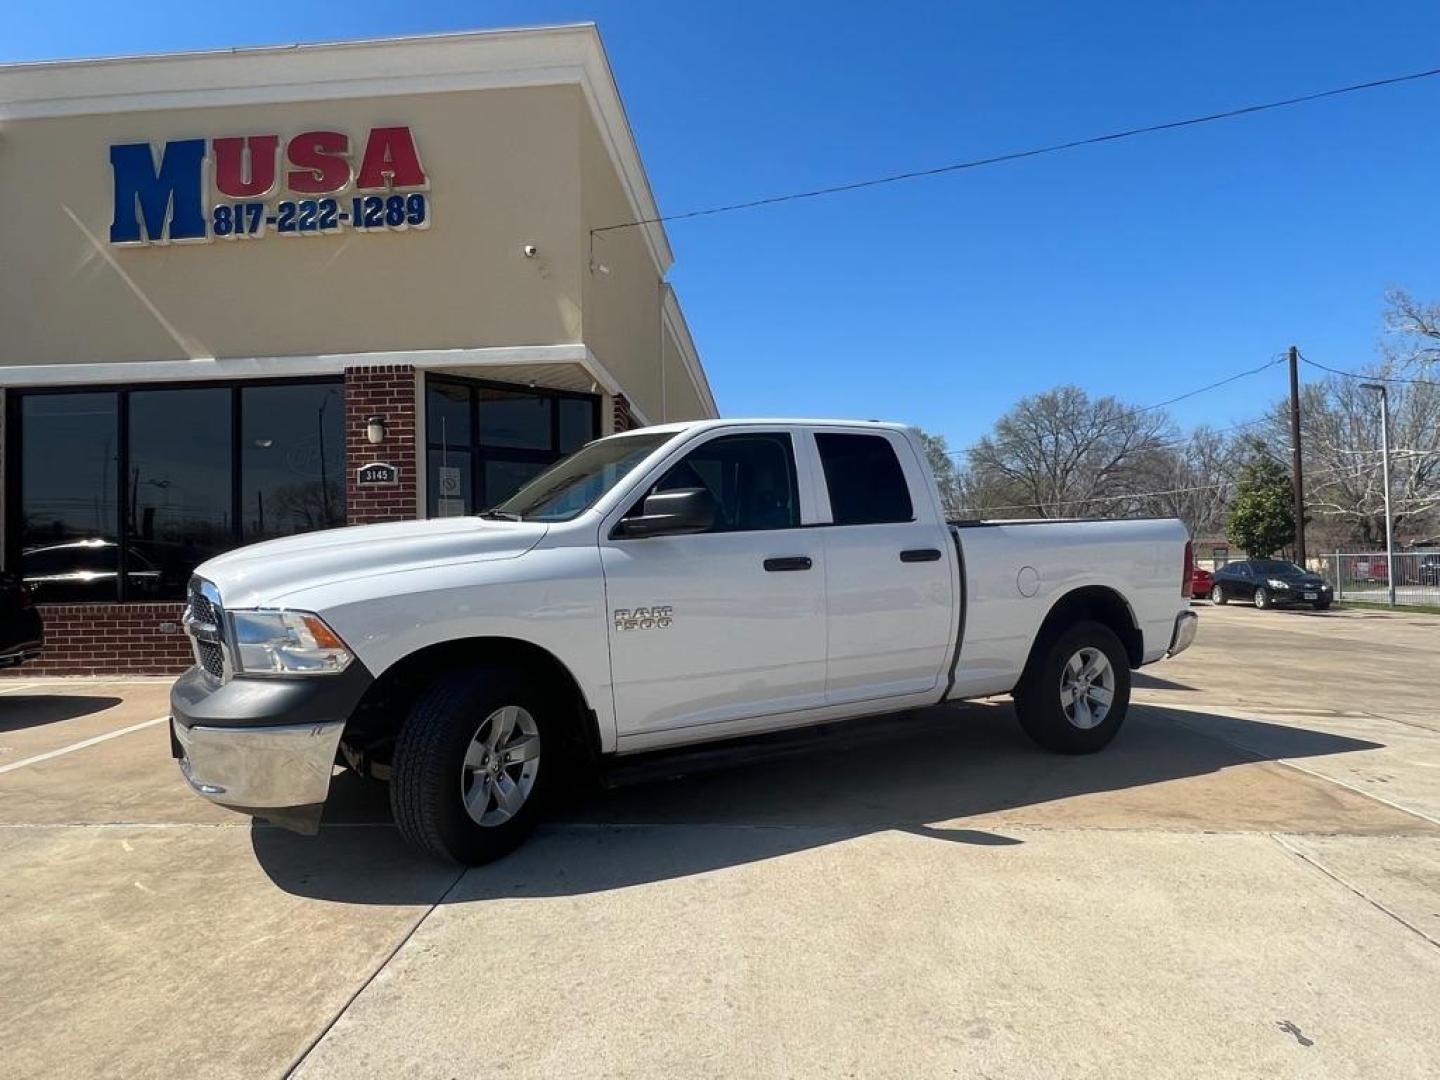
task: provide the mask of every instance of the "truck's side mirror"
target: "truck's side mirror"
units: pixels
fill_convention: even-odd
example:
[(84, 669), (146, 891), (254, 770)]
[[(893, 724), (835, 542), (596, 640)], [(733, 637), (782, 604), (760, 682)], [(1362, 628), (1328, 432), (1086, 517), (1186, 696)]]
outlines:
[(652, 493), (645, 498), (641, 516), (622, 519), (613, 530), (612, 536), (633, 538), (700, 533), (708, 531), (713, 525), (717, 507), (713, 497), (706, 488), (687, 488)]

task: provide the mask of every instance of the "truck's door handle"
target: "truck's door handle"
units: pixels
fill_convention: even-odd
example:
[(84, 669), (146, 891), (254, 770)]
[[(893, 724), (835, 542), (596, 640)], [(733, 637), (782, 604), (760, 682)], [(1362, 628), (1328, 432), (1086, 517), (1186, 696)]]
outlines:
[(812, 566), (812, 559), (807, 556), (795, 556), (791, 557), (778, 557), (765, 559), (763, 565), (765, 570), (770, 572), (785, 571), (796, 571), (809, 570)]
[(900, 560), (907, 563), (936, 561), (940, 559), (942, 554), (939, 549), (931, 548), (901, 550), (900, 555)]

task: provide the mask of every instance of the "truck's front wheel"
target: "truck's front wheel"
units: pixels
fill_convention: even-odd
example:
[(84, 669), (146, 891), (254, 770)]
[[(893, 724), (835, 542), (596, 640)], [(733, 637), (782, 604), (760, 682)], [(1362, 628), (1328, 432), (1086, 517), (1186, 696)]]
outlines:
[(1061, 753), (1090, 753), (1103, 748), (1114, 738), (1124, 720), (1130, 696), (1130, 669), (1125, 648), (1112, 630), (1099, 622), (1086, 621), (1074, 624), (1050, 641), (1032, 658), (1014, 693), (1016, 710), (1023, 729), (1044, 748)]
[(393, 815), (404, 838), (423, 851), (456, 862), (480, 866), (517, 848), (533, 828), (555, 769), (554, 706), (517, 671), (487, 667), (444, 674), (416, 701), (402, 727), (394, 749), (390, 796)]

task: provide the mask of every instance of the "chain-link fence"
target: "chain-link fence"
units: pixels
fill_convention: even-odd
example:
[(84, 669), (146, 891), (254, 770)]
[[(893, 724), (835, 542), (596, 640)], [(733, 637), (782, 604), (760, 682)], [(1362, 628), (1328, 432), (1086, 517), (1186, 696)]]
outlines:
[[(1390, 582), (1386, 553), (1375, 553), (1338, 553), (1317, 555), (1311, 559), (1312, 567), (1334, 585), (1336, 602), (1353, 601), (1388, 603)], [(1393, 556), (1395, 601), (1397, 605), (1417, 605), (1440, 606), (1440, 550), (1409, 552), (1398, 552)]]

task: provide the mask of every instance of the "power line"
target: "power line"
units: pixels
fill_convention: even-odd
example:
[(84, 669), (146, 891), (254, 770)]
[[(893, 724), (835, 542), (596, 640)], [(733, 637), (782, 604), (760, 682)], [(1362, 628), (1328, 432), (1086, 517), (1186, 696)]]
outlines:
[[(1284, 354), (1277, 354), (1268, 361), (1255, 367), (1241, 371), (1206, 385), (1154, 404), (1124, 410), (1114, 418), (1134, 416), (1159, 409), (1264, 371), (1284, 361)], [(1264, 417), (1217, 430), (1220, 432), (1234, 430), (1265, 422), (1269, 417)], [(1149, 449), (1163, 449), (1184, 444), (1194, 437), (1192, 432), (1191, 436), (1147, 448)], [(947, 451), (947, 456), (956, 457), (966, 454), (966, 450)]]
[(1212, 383), (1154, 404), (1141, 407), (1125, 415), (1133, 415), (1158, 409), (1259, 373), (1285, 361), (1283, 354), (1274, 357), (1265, 363), (1253, 368), (1242, 371)]
[(1308, 358), (1302, 355), (1301, 359), (1306, 364), (1335, 375), (1361, 381), (1408, 384), (1412, 385), (1440, 387), (1440, 382), (1429, 380), (1397, 376), (1385, 376), (1373, 375), (1334, 368)]
[(1332, 97), (1440, 76), (1439, 68), (1327, 89), (1308, 94), (1134, 128), (924, 169), (903, 172), (815, 189), (772, 196), (702, 209), (629, 221), (591, 229), (592, 236), (616, 230), (715, 215), (854, 191), (904, 181), (931, 177), (1127, 139), (1139, 136), (1205, 124), (1298, 105)]
[[(1210, 434), (1221, 434), (1253, 427), (1269, 422), (1273, 419), (1267, 415), (1251, 420), (1218, 428), (1206, 428)], [(1157, 445), (1151, 448), (1157, 450), (1171, 449), (1192, 442), (1198, 434), (1200, 429), (1191, 429), (1189, 434)]]

